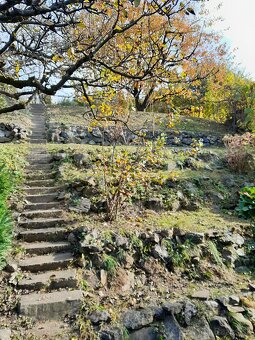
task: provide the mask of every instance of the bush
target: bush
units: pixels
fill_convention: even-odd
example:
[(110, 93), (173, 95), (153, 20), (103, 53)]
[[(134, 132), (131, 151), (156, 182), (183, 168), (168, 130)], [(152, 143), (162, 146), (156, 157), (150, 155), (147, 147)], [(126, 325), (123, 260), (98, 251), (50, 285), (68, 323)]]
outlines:
[(227, 149), (227, 160), (228, 164), (233, 171), (240, 173), (246, 173), (250, 171), (254, 166), (254, 150), (252, 149), (255, 145), (254, 140), (254, 136), (250, 133), (246, 133), (242, 135), (228, 135), (224, 136), (223, 141)]
[(245, 218), (254, 218), (255, 216), (255, 187), (245, 187), (241, 189), (240, 193), (240, 197), (239, 204), (236, 210), (238, 211), (239, 215)]

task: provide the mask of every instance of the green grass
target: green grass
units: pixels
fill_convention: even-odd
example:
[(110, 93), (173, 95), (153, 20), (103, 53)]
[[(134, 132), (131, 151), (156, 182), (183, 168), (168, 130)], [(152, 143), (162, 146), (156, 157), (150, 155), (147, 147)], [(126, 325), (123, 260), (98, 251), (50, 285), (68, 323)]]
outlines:
[(0, 269), (3, 268), (5, 261), (7, 253), (11, 247), (12, 240), (13, 236), (13, 223), (10, 211), (8, 204), (8, 200), (14, 192), (18, 185), (22, 182), (23, 176), (23, 170), (26, 164), (25, 160), (25, 156), (28, 150), (28, 148), (24, 145), (15, 145), (9, 144), (7, 145), (0, 145)]

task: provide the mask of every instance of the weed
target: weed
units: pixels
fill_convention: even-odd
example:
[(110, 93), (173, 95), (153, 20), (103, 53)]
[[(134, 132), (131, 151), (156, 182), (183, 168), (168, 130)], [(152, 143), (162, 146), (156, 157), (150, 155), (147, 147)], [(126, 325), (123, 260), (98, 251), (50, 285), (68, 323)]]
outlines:
[(109, 275), (113, 276), (115, 274), (118, 264), (118, 263), (114, 257), (105, 254), (103, 258), (103, 266), (105, 270), (106, 270)]
[(245, 187), (241, 189), (240, 193), (240, 197), (238, 206), (236, 209), (239, 215), (245, 218), (254, 218), (255, 216), (255, 187)]
[(210, 254), (213, 258), (213, 259), (217, 265), (223, 266), (223, 262), (220, 254), (214, 242), (212, 241), (208, 241), (208, 249), (210, 253)]

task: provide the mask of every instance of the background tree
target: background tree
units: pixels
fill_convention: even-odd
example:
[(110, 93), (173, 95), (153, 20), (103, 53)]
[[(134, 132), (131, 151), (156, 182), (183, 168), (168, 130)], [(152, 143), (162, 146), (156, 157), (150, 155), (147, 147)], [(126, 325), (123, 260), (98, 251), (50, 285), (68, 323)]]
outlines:
[[(111, 69), (112, 65), (109, 60), (103, 52), (109, 44), (129, 30), (138, 25), (145, 18), (149, 18), (160, 15), (169, 21), (180, 12), (188, 12), (192, 1), (167, 0), (163, 1), (157, 0), (126, 1), (122, 0), (111, 1), (91, 0), (86, 1), (80, 0), (65, 0), (61, 1), (55, 0), (11, 0), (0, 3), (0, 83), (5, 87), (0, 93), (13, 99), (16, 103), (0, 110), (0, 113), (23, 108), (38, 91), (47, 95), (53, 95), (64, 86), (71, 86), (70, 80), (74, 81), (78, 76), (78, 71), (82, 66), (88, 75), (91, 71), (91, 62), (96, 60), (97, 64), (105, 63), (113, 74), (124, 75), (134, 79), (143, 79), (149, 74), (145, 72), (130, 72), (126, 75), (125, 71), (118, 69)], [(90, 26), (86, 26), (87, 22), (98, 22), (96, 29), (92, 30)], [(128, 15), (128, 11), (132, 11), (132, 15)], [(83, 33), (79, 33), (82, 27)]]

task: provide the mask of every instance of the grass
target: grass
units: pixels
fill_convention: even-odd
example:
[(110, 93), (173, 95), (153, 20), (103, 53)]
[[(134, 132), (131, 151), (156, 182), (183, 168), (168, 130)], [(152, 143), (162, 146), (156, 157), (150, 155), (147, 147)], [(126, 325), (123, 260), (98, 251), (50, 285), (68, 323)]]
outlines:
[(0, 145), (0, 270), (4, 265), (7, 253), (11, 247), (12, 240), (13, 234), (13, 224), (8, 204), (8, 200), (14, 192), (18, 185), (22, 182), (23, 176), (23, 170), (26, 164), (25, 160), (25, 156), (28, 150), (28, 148), (24, 145), (14, 145), (9, 144), (5, 145)]

